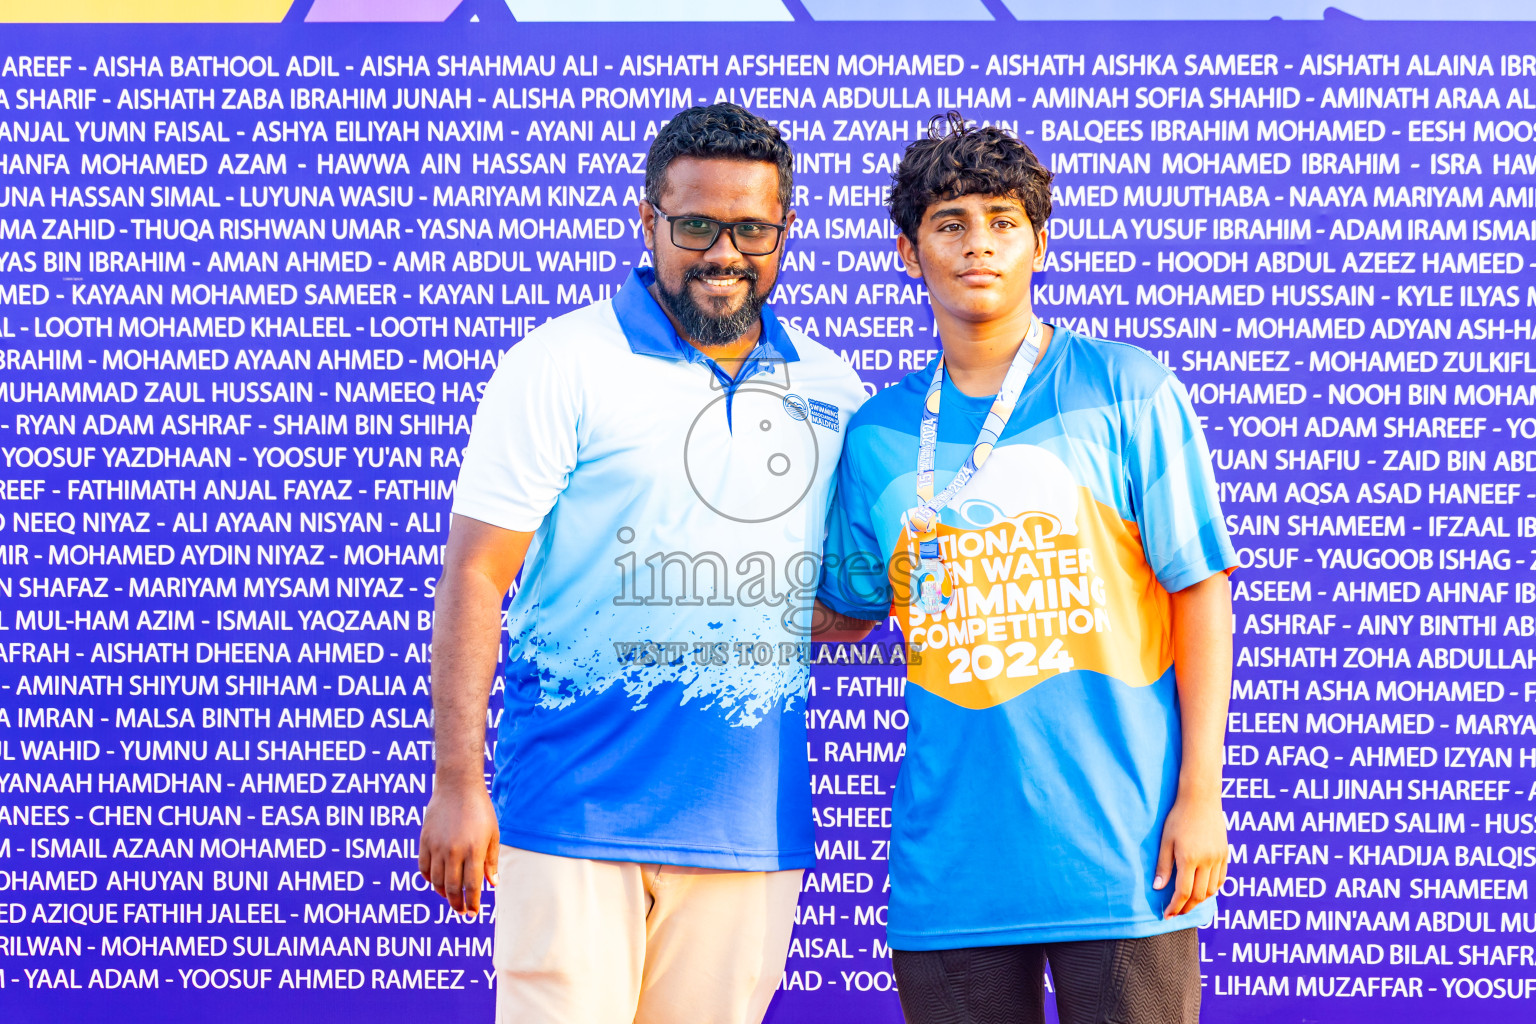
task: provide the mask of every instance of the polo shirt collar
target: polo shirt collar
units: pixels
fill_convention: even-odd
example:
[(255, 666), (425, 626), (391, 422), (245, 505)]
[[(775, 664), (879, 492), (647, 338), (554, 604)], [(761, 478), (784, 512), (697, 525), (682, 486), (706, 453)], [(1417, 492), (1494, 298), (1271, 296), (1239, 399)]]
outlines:
[[(703, 361), (708, 357), (681, 338), (649, 289), (655, 278), (654, 269), (635, 267), (612, 300), (612, 306), (632, 351), (638, 354), (696, 362)], [(762, 330), (758, 344), (749, 358), (753, 360), (773, 359), (795, 363), (800, 358), (785, 329), (769, 306), (765, 305), (761, 311)]]

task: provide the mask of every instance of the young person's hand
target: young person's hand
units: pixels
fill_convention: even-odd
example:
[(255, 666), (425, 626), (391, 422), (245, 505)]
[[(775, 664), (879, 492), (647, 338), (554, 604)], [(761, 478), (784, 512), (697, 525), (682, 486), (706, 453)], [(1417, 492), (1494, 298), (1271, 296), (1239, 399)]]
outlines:
[(1166, 919), (1190, 912), (1206, 899), (1219, 891), (1226, 877), (1229, 848), (1226, 825), (1218, 794), (1188, 794), (1181, 792), (1175, 801), (1164, 824), (1153, 887), (1161, 891), (1172, 882), (1172, 894), (1164, 915)]

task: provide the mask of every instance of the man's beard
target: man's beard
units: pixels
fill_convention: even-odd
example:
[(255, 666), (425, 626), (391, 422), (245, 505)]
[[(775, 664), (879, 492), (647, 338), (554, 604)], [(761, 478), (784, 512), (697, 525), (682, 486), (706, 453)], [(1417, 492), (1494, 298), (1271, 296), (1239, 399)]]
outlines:
[(750, 266), (732, 267), (729, 271), (749, 284), (748, 295), (734, 312), (721, 315), (712, 313), (697, 301), (689, 289), (692, 280), (719, 275), (715, 268), (697, 264), (684, 271), (681, 287), (677, 292), (670, 291), (658, 275), (656, 279), (657, 291), (662, 303), (677, 321), (686, 337), (699, 344), (708, 347), (722, 346), (737, 340), (759, 322), (765, 299), (757, 290), (757, 272)]

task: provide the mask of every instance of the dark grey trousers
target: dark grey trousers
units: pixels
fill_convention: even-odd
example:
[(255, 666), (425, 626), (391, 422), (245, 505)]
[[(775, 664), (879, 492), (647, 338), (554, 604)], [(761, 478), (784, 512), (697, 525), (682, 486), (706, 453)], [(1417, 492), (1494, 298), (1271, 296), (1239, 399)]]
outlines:
[(893, 951), (893, 967), (907, 1024), (1044, 1024), (1044, 971), (1049, 962), (1060, 1024), (1198, 1024), (1201, 989), (1196, 929), (1190, 928), (1148, 938), (1100, 940), (914, 952)]

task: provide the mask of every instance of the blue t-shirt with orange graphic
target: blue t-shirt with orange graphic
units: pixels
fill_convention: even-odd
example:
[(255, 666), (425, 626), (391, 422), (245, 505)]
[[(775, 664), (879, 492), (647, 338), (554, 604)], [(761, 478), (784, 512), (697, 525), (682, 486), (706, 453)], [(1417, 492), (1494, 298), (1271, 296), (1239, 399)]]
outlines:
[[(1152, 889), (1162, 826), (1177, 789), (1181, 744), (1168, 595), (1235, 566), (1202, 433), (1184, 389), (1171, 372), (1139, 348), (1090, 339), (1058, 326), (989, 459), (942, 514), (938, 539), (955, 587), (952, 601), (938, 614), (924, 614), (909, 581), (917, 554), (901, 527), (901, 514), (914, 506), (921, 407), (935, 368), (931, 365), (871, 398), (850, 423), (829, 527), (820, 599), (837, 612), (867, 620), (896, 615), (909, 643), (907, 752), (894, 796), (889, 943), (895, 949), (923, 950), (1152, 935), (1211, 922), (1215, 900), (1170, 921), (1161, 917), (1173, 888)], [(947, 379), (943, 382), (934, 484), (941, 491), (969, 454), (992, 400), (965, 396)]]

